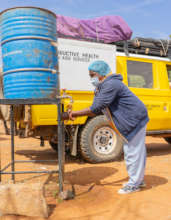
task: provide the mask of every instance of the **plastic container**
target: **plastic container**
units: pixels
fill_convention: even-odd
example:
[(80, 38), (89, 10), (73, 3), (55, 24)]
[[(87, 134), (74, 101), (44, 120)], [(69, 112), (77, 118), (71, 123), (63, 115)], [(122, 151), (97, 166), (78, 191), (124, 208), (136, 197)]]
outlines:
[(24, 98), (52, 98), (56, 96), (58, 82), (57, 63), (57, 51), (55, 42), (57, 41), (56, 18), (55, 14), (47, 10), (41, 9), (39, 8), (25, 7), (23, 8), (14, 8), (3, 11), (0, 16), (1, 32), (2, 59), (3, 67), (3, 77), (4, 97), (9, 99)]

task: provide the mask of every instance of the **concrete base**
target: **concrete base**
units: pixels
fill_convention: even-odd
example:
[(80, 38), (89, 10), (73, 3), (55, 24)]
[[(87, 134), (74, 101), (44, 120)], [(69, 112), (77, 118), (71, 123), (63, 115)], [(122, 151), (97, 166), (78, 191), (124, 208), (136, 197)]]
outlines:
[(42, 184), (38, 183), (19, 183), (17, 184), (0, 184), (0, 215), (6, 215), (11, 214), (28, 216), (37, 217), (48, 217), (48, 209), (44, 195), (44, 189)]

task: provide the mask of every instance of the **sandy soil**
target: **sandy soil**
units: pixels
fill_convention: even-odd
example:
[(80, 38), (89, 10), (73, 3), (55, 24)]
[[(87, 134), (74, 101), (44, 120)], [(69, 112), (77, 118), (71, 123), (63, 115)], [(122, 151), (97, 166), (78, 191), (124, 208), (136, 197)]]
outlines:
[[(127, 195), (121, 195), (117, 194), (117, 191), (127, 179), (127, 174), (123, 157), (120, 161), (100, 164), (89, 164), (77, 159), (67, 156), (65, 168), (65, 188), (69, 188), (72, 183), (75, 187), (76, 195), (75, 200), (61, 201), (53, 197), (56, 191), (57, 174), (20, 174), (16, 175), (16, 182), (30, 182), (43, 182), (46, 186), (46, 196), (47, 202), (50, 208), (50, 214), (48, 220), (115, 220), (113, 219), (122, 220), (152, 220), (156, 219), (161, 220), (171, 220), (171, 145), (168, 145), (162, 138), (157, 138), (147, 137), (146, 140), (147, 149), (148, 153), (145, 180), (147, 187), (139, 192)], [(47, 142), (45, 143), (45, 147), (40, 147), (38, 139), (19, 139), (15, 136), (15, 160), (39, 160), (35, 163), (28, 163), (16, 164), (16, 170), (20, 171), (27, 170), (37, 170), (56, 169), (58, 165), (54, 162), (50, 163), (48, 162), (42, 163), (40, 160), (56, 159), (56, 155)], [(3, 168), (10, 160), (10, 136), (5, 136), (2, 124), (0, 124), (0, 131), (1, 164)], [(32, 218), (20, 216), (2, 216), (0, 219), (5, 220), (43, 220), (40, 218)], [(3, 175), (2, 178), (3, 183), (9, 182), (11, 177), (10, 175)]]

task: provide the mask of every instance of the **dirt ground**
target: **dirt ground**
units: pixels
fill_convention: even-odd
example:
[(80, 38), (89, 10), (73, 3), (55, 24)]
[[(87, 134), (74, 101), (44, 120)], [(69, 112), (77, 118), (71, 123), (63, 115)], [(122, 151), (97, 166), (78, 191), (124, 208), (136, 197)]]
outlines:
[[(50, 214), (48, 220), (135, 220), (152, 220), (156, 219), (161, 220), (171, 220), (171, 145), (169, 145), (161, 138), (157, 138), (147, 137), (146, 139), (147, 153), (148, 151), (145, 179), (147, 187), (139, 192), (126, 195), (121, 195), (117, 194), (117, 191), (127, 179), (127, 174), (123, 157), (120, 161), (100, 164), (92, 164), (86, 163), (81, 160), (67, 156), (65, 168), (65, 188), (70, 187), (71, 183), (75, 186), (76, 196), (74, 200), (64, 201), (60, 201), (54, 197), (56, 190), (57, 174), (20, 174), (16, 175), (16, 182), (43, 182), (46, 186), (46, 197), (50, 210)], [(16, 171), (31, 170), (40, 170), (57, 169), (57, 163), (55, 162), (50, 163), (48, 162), (42, 163), (40, 160), (56, 159), (56, 153), (52, 150), (47, 142), (45, 142), (45, 147), (39, 147), (39, 140), (30, 138), (28, 139), (19, 139), (15, 136), (15, 160), (28, 160), (32, 159), (38, 161), (34, 163), (28, 163), (16, 164)], [(10, 136), (5, 136), (2, 124), (0, 124), (0, 134), (1, 164), (3, 168), (10, 160)], [(38, 218), (18, 216), (2, 216), (0, 219), (5, 220), (42, 220), (42, 218)], [(2, 183), (10, 182), (11, 175), (2, 175)]]

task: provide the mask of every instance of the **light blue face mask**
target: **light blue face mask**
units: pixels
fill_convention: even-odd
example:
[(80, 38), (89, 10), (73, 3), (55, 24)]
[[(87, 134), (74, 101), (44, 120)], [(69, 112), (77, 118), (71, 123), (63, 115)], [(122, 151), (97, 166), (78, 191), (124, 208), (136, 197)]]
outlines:
[(97, 87), (100, 83), (99, 79), (96, 75), (96, 77), (92, 77), (90, 80), (90, 82), (91, 82), (93, 86)]

